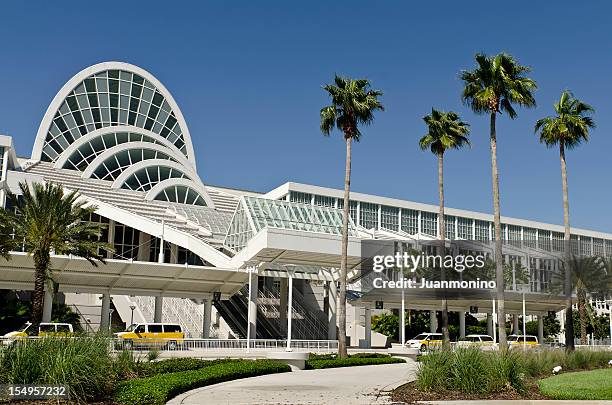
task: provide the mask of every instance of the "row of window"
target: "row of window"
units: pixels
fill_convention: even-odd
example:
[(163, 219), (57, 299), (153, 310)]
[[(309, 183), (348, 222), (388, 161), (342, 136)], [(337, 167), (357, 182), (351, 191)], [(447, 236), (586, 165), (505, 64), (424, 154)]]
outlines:
[(48, 131), (43, 151), (43, 160), (53, 161), (76, 139), (96, 129), (113, 125), (131, 125), (150, 130), (167, 139), (186, 155), (185, 146), (181, 128), (168, 102), (153, 85), (138, 75), (127, 72), (112, 70), (87, 78), (74, 89), (60, 106)]
[(109, 132), (96, 137), (79, 146), (77, 150), (73, 152), (67, 160), (63, 167), (67, 169), (83, 171), (95, 158), (106, 150), (120, 144), (131, 142), (146, 142), (159, 144), (160, 142), (148, 136), (137, 133), (127, 132)]
[[(350, 215), (355, 223), (367, 229), (385, 229), (393, 231), (402, 231), (412, 235), (419, 234), (419, 216), (420, 218), (420, 233), (434, 237), (438, 235), (438, 214), (434, 212), (422, 211), (376, 204), (350, 200)], [(564, 237), (563, 233), (508, 224), (502, 224), (502, 239), (512, 246), (562, 252), (564, 249)], [(457, 239), (487, 241), (491, 240), (495, 232), (491, 222), (468, 218), (445, 215), (445, 238), (450, 239)], [(593, 255), (612, 255), (612, 240), (572, 235), (572, 250), (574, 254)], [(342, 209), (344, 199), (301, 192), (290, 191), (289, 200), (293, 202), (333, 207)]]
[[(148, 244), (140, 246), (140, 231), (128, 226), (119, 223), (115, 223), (113, 229), (114, 235), (112, 239), (112, 244), (115, 250), (112, 257), (116, 259), (127, 260), (131, 259), (137, 260), (140, 256), (151, 262), (158, 262), (160, 249), (161, 239), (154, 237), (150, 237)], [(164, 242), (164, 263), (175, 263), (204, 266), (205, 265), (210, 266), (210, 264), (194, 253), (182, 247), (177, 246), (176, 253), (173, 257), (172, 245), (168, 242)], [(89, 221), (104, 224), (104, 228), (98, 240), (109, 240), (109, 219), (94, 213), (90, 216)], [(145, 249), (145, 255), (139, 255), (139, 249)], [(101, 255), (106, 255), (103, 251)]]

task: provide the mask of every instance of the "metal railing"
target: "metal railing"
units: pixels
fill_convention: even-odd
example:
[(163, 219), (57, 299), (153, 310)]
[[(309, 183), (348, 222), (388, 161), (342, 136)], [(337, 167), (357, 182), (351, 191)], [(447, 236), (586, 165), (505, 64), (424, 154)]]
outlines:
[[(263, 339), (214, 339), (206, 339), (176, 338), (172, 339), (158, 338), (126, 339), (108, 338), (111, 349), (115, 351), (130, 350), (188, 351), (200, 351), (221, 352), (225, 355), (231, 355), (232, 350), (236, 352), (257, 351), (283, 351), (287, 349), (287, 340)], [(292, 351), (326, 353), (338, 351), (338, 340), (292, 340), (290, 346)], [(37, 336), (9, 338), (0, 338), (0, 349), (15, 344), (26, 344), (31, 341), (46, 338)], [(55, 337), (65, 339), (78, 339), (88, 337)]]
[[(282, 351), (287, 349), (287, 341), (284, 339), (280, 340), (272, 339), (252, 339), (249, 341), (246, 339), (193, 339), (189, 338), (181, 339), (159, 339), (153, 338), (151, 339), (125, 340), (126, 339), (113, 339), (113, 348), (116, 350), (135, 350), (142, 349), (146, 350), (152, 348), (165, 351), (188, 351), (192, 350), (201, 351), (245, 351), (249, 350), (262, 351)], [(290, 346), (292, 351), (307, 352), (320, 352), (324, 353), (337, 351), (338, 347), (338, 340), (292, 340)]]

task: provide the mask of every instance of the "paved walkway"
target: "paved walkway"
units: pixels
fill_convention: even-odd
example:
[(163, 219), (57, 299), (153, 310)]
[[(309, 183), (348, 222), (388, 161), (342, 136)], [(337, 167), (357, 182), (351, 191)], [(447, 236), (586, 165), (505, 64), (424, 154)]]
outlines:
[(415, 378), (416, 363), (409, 360), (408, 363), (400, 364), (365, 366), (317, 370), (307, 370), (261, 376), (232, 381), (192, 390), (169, 401), (167, 405), (192, 404), (248, 404), (253, 405), (270, 404), (341, 404), (346, 405), (390, 403), (388, 396), (383, 393)]

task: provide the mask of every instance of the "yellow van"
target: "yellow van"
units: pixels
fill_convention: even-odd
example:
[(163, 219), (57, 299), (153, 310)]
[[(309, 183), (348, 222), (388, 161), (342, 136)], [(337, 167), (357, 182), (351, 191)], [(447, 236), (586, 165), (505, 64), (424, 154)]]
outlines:
[(509, 348), (527, 348), (531, 349), (534, 348), (538, 348), (540, 345), (536, 336), (530, 335), (509, 335), (507, 339), (508, 344)]
[[(68, 323), (54, 323), (56, 322), (46, 323), (44, 322), (39, 324), (38, 331), (38, 336), (44, 337), (47, 336), (52, 336), (67, 337), (74, 336), (73, 326)], [(4, 338), (20, 338), (29, 336), (34, 334), (31, 322), (27, 322), (19, 329), (1, 336)]]
[(181, 326), (177, 324), (163, 323), (143, 323), (139, 324), (132, 324), (123, 332), (113, 334), (117, 340), (117, 346), (124, 349), (129, 350), (139, 347), (150, 347), (150, 346), (167, 348), (169, 350), (174, 350), (182, 343), (185, 336)]

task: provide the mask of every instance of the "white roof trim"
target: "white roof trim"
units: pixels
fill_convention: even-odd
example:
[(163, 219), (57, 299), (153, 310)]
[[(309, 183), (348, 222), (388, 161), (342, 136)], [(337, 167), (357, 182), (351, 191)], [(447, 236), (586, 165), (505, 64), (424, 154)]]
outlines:
[(70, 92), (80, 83), (87, 78), (98, 73), (108, 70), (122, 70), (134, 73), (139, 75), (151, 82), (161, 93), (167, 101), (175, 115), (181, 129), (187, 151), (187, 157), (195, 169), (196, 163), (194, 151), (191, 138), (187, 124), (180, 109), (171, 94), (161, 82), (144, 69), (128, 63), (112, 61), (110, 62), (104, 62), (85, 68), (72, 77), (59, 91), (54, 97), (45, 114), (38, 129), (32, 153), (32, 160), (40, 161), (45, 140), (51, 124), (57, 111)]
[(177, 155), (174, 151), (168, 149), (161, 145), (145, 142), (132, 142), (124, 144), (120, 144), (108, 149), (96, 157), (82, 173), (82, 178), (89, 178), (102, 163), (108, 158), (116, 154), (127, 150), (138, 149), (145, 149), (154, 150), (169, 155), (178, 161), (183, 167), (188, 168), (190, 166), (186, 159), (182, 156)]
[(166, 224), (162, 230), (162, 224), (156, 221), (146, 218), (113, 205), (79, 193), (78, 201), (84, 201), (97, 207), (96, 212), (100, 215), (109, 218), (138, 230), (157, 237), (161, 236), (163, 231), (164, 239), (168, 242), (175, 244), (191, 251), (210, 263), (216, 267), (227, 268), (231, 268), (229, 257), (214, 248), (195, 236), (181, 231)]
[(130, 166), (126, 169), (116, 178), (112, 184), (112, 188), (120, 188), (129, 177), (140, 169), (151, 166), (158, 166), (169, 167), (179, 171), (186, 175), (191, 179), (197, 179), (197, 175), (187, 168), (176, 162), (170, 160), (158, 159), (148, 159), (136, 163)]
[[(89, 141), (102, 136), (106, 134), (122, 132), (129, 132), (144, 135), (154, 139), (161, 144), (169, 148), (176, 154), (184, 158), (184, 156), (176, 146), (161, 136), (149, 130), (144, 129), (137, 127), (120, 125), (122, 126), (115, 126), (99, 128), (82, 136), (69, 145), (58, 157), (54, 164), (54, 168), (62, 169), (70, 156), (81, 146)], [(120, 145), (127, 145), (135, 142), (121, 143)], [(189, 163), (192, 167), (192, 162)]]
[(193, 189), (199, 193), (205, 201), (207, 206), (214, 209), (214, 203), (208, 194), (204, 186), (200, 182), (199, 184), (194, 181), (188, 179), (182, 178), (172, 178), (161, 181), (148, 191), (145, 197), (146, 200), (154, 200), (156, 196), (166, 188), (177, 185), (178, 186), (184, 186), (189, 187)]

